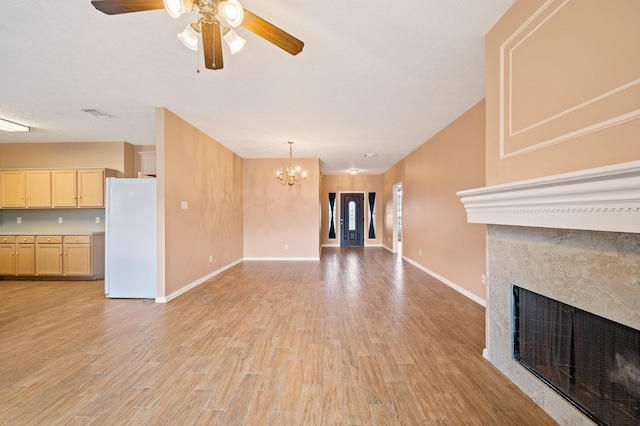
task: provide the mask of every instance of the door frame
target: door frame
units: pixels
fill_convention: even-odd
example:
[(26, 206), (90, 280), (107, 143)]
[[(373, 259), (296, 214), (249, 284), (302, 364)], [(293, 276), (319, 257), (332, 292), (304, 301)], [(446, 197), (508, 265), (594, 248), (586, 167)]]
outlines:
[[(342, 217), (342, 204), (341, 202), (342, 198), (342, 194), (363, 194), (363, 206), (364, 222), (365, 224), (369, 223), (370, 217), (370, 213), (368, 204), (367, 191), (338, 191), (336, 198), (336, 209), (335, 211), (336, 229), (339, 230), (339, 246), (341, 246), (342, 236), (342, 227), (340, 226), (341, 222), (340, 221)], [(367, 246), (368, 234), (368, 228), (364, 227), (363, 230), (363, 247)]]

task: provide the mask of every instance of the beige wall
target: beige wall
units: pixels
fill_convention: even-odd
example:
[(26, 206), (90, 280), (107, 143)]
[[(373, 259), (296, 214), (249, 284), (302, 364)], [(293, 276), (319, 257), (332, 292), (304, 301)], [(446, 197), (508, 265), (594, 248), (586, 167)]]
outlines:
[[(321, 191), (320, 204), (322, 212), (321, 225), (321, 243), (325, 245), (340, 245), (339, 237), (340, 231), (340, 193), (351, 192), (363, 192), (365, 200), (365, 245), (382, 245), (382, 223), (383, 213), (382, 175), (348, 175), (323, 175), (321, 178)], [(334, 212), (335, 216), (336, 239), (329, 239), (329, 214), (330, 216), (328, 195), (331, 191), (336, 193), (336, 204)], [(374, 222), (376, 238), (368, 238), (369, 220), (370, 214), (368, 196), (370, 192), (376, 192), (376, 201), (374, 205)]]
[(402, 182), (403, 194), (403, 256), (458, 286), (482, 300), (486, 300), (485, 287), (481, 282), (481, 274), (485, 274), (486, 226), (467, 223), (465, 211), (456, 191), (484, 186), (485, 166), (484, 150), (485, 120), (485, 104), (483, 100), (476, 105), (385, 173), (384, 178), (384, 201), (385, 211), (384, 242), (387, 247), (391, 247), (391, 227), (394, 207), (391, 200), (393, 185)]
[(612, 2), (589, 0), (568, 2), (535, 0), (518, 0), (486, 36), (487, 170), (487, 185), (502, 183), (636, 160), (640, 159), (640, 57), (637, 52), (640, 38), (640, 2), (636, 0), (619, 0)]
[[(165, 228), (159, 232), (163, 241), (159, 241), (159, 251), (164, 270), (159, 271), (159, 282), (164, 284), (164, 294), (160, 291), (158, 297), (169, 296), (200, 279), (242, 258), (243, 254), (243, 166), (241, 158), (168, 110), (159, 107), (157, 115), (158, 136), (157, 141), (157, 162), (162, 163), (158, 170), (158, 201), (163, 204), (158, 208), (164, 210), (159, 216), (159, 224)], [(183, 201), (188, 202), (188, 209), (180, 208)]]
[(287, 165), (289, 159), (244, 159), (244, 233), (244, 258), (319, 258), (320, 207), (318, 203), (320, 188), (319, 159), (294, 159), (294, 163), (307, 172), (308, 178), (304, 183), (289, 188), (278, 183), (275, 176), (275, 171)]
[(119, 172), (118, 177), (134, 177), (133, 152), (133, 146), (125, 142), (84, 142), (80, 143), (37, 143), (15, 144), (0, 144), (0, 168), (84, 168), (91, 167), (115, 169)]

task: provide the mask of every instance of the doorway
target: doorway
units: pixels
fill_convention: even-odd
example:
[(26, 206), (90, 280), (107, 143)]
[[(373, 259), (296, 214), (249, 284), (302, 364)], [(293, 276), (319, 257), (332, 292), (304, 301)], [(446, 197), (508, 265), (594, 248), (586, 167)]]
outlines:
[(392, 252), (398, 254), (400, 259), (402, 256), (402, 183), (399, 183), (393, 186), (392, 201), (393, 205), (393, 209), (392, 240)]
[(340, 205), (341, 209), (340, 224), (341, 235), (340, 242), (340, 246), (364, 246), (364, 193), (343, 193), (340, 197)]

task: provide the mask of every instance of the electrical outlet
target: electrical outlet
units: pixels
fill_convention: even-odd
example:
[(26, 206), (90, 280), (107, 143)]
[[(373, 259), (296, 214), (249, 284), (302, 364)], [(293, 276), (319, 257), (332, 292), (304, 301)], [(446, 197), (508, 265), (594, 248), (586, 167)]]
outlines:
[(486, 278), (485, 274), (481, 274), (481, 282), (482, 284), (486, 284)]
[(98, 224), (100, 223), (100, 217), (95, 217), (95, 223)]
[(18, 224), (22, 223), (21, 217), (17, 217), (17, 222)]
[(288, 250), (288, 244), (285, 244), (284, 247), (285, 250)]
[(181, 204), (181, 209), (186, 210), (188, 209), (188, 202), (186, 201), (182, 201)]
[(213, 260), (213, 256), (211, 254), (209, 257), (209, 261), (211, 264)]
[(59, 224), (63, 223), (63, 217), (58, 217), (58, 223), (61, 223)]
[(419, 250), (419, 256), (423, 255), (422, 254), (422, 252), (420, 248)]

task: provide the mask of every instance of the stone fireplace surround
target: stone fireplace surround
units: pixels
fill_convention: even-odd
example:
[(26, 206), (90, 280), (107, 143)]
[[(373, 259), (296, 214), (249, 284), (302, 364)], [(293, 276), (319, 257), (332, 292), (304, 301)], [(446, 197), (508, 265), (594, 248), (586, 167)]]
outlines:
[(511, 285), (516, 285), (636, 329), (640, 329), (640, 161), (627, 163), (459, 192), (466, 209), (469, 223), (487, 223), (487, 264), (486, 349), (483, 355), (557, 421), (562, 425), (590, 425), (594, 423), (516, 362), (512, 356), (512, 322)]

